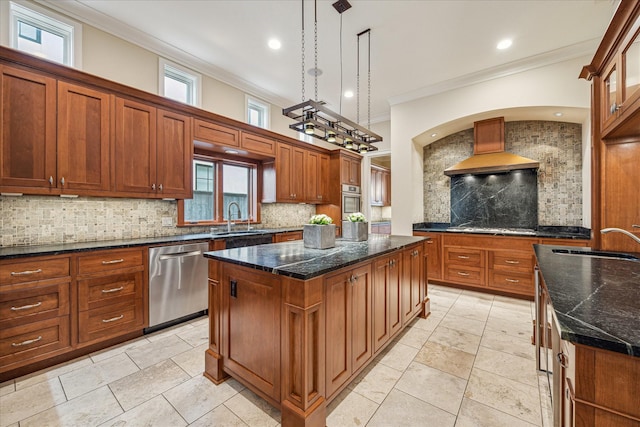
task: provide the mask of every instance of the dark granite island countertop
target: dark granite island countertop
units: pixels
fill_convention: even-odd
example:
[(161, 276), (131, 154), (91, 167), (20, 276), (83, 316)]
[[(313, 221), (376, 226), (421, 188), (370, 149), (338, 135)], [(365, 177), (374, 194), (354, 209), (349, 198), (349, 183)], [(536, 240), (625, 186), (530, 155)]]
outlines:
[[(575, 343), (640, 357), (640, 261), (635, 261), (566, 255), (553, 253), (553, 249), (561, 248), (574, 250), (578, 248), (546, 245), (534, 245), (537, 260), (545, 283), (560, 327), (562, 339)], [(591, 248), (579, 248), (586, 251)], [(634, 254), (640, 258), (640, 254)]]
[(336, 239), (336, 247), (327, 249), (312, 249), (304, 247), (303, 241), (298, 241), (223, 250), (203, 253), (205, 257), (298, 279), (305, 280), (367, 260), (422, 241), (427, 239), (421, 237), (371, 234), (367, 241), (358, 242)]

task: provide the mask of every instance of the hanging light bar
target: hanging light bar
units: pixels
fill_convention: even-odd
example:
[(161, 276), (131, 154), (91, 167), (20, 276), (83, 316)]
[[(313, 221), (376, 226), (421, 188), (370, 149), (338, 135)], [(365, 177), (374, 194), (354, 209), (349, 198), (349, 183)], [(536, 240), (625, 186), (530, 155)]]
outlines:
[[(292, 129), (305, 134), (356, 152), (364, 153), (378, 150), (372, 143), (382, 142), (382, 137), (357, 123), (351, 121), (326, 107), (323, 102), (317, 101), (317, 79), (318, 75), (317, 56), (317, 0), (314, 2), (315, 12), (314, 16), (315, 52), (315, 100), (305, 100), (305, 66), (304, 61), (305, 57), (304, 6), (304, 0), (302, 0), (302, 103), (283, 109), (283, 115), (292, 118), (296, 122), (288, 126)], [(340, 14), (352, 6), (346, 0), (340, 0), (333, 5)], [(371, 31), (369, 29), (358, 34), (358, 46), (360, 36)], [(370, 76), (369, 78), (369, 99), (370, 97)], [(369, 57), (370, 55), (370, 38), (369, 40)]]

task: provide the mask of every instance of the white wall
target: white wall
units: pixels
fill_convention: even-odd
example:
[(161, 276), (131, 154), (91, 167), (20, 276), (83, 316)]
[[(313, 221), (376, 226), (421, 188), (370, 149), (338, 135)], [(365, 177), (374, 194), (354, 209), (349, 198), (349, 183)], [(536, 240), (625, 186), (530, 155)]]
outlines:
[[(394, 234), (411, 235), (412, 223), (424, 221), (423, 204), (422, 146), (414, 142), (413, 138), (436, 126), (460, 118), (469, 117), (469, 127), (473, 127), (473, 116), (489, 111), (521, 107), (546, 106), (590, 108), (590, 82), (578, 79), (578, 75), (583, 65), (589, 63), (591, 58), (585, 57), (519, 73), (400, 104), (391, 106), (391, 131), (392, 207), (392, 228)], [(584, 166), (584, 194), (585, 218), (590, 218), (590, 204), (586, 202), (590, 193), (590, 160), (589, 149), (585, 147)], [(588, 147), (590, 139), (590, 126), (588, 122), (582, 124), (585, 131), (583, 146)]]

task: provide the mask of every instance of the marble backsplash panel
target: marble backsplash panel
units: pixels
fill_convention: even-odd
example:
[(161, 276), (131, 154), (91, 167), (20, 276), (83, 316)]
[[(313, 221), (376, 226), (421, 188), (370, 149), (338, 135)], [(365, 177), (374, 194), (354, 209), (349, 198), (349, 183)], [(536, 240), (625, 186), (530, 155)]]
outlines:
[[(581, 124), (549, 121), (517, 121), (505, 123), (505, 150), (540, 162), (537, 181), (538, 185), (538, 225), (579, 226), (583, 225), (582, 208), (582, 128)], [(441, 139), (425, 147), (423, 151), (424, 205), (424, 222), (451, 223), (450, 192), (450, 178), (444, 175), (443, 171), (454, 164), (471, 156), (473, 152), (473, 129), (467, 129)]]
[[(177, 211), (177, 202), (160, 200), (107, 198), (84, 198), (70, 199), (46, 196), (32, 196), (12, 197), (0, 196), (0, 243), (2, 247), (126, 239), (167, 236), (210, 232), (210, 227), (176, 227)], [(257, 228), (280, 228), (301, 226), (305, 222), (315, 213), (315, 207), (311, 205), (287, 204), (264, 204), (262, 208), (262, 222)], [(172, 226), (163, 226), (163, 218), (170, 219)]]

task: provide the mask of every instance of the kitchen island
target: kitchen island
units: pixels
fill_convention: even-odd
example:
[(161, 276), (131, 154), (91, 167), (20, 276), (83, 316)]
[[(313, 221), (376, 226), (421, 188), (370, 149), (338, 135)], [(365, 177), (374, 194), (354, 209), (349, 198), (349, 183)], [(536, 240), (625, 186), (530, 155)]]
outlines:
[(596, 254), (589, 248), (543, 245), (533, 245), (540, 270), (537, 315), (538, 336), (542, 342), (542, 347), (551, 349), (553, 357), (553, 400), (555, 425), (595, 425), (640, 426), (640, 316), (640, 253), (627, 254), (623, 259), (613, 258), (608, 254)]
[(282, 426), (324, 426), (326, 422), (326, 405), (340, 393), (359, 372), (381, 351), (417, 316), (425, 317), (430, 313), (426, 286), (425, 237), (370, 235), (368, 241), (352, 242), (338, 239), (334, 248), (322, 250), (305, 248), (302, 242), (272, 244), (204, 253), (209, 260), (209, 303), (210, 323), (209, 348), (205, 354), (205, 376), (216, 383), (222, 382), (230, 375), (282, 411)]

